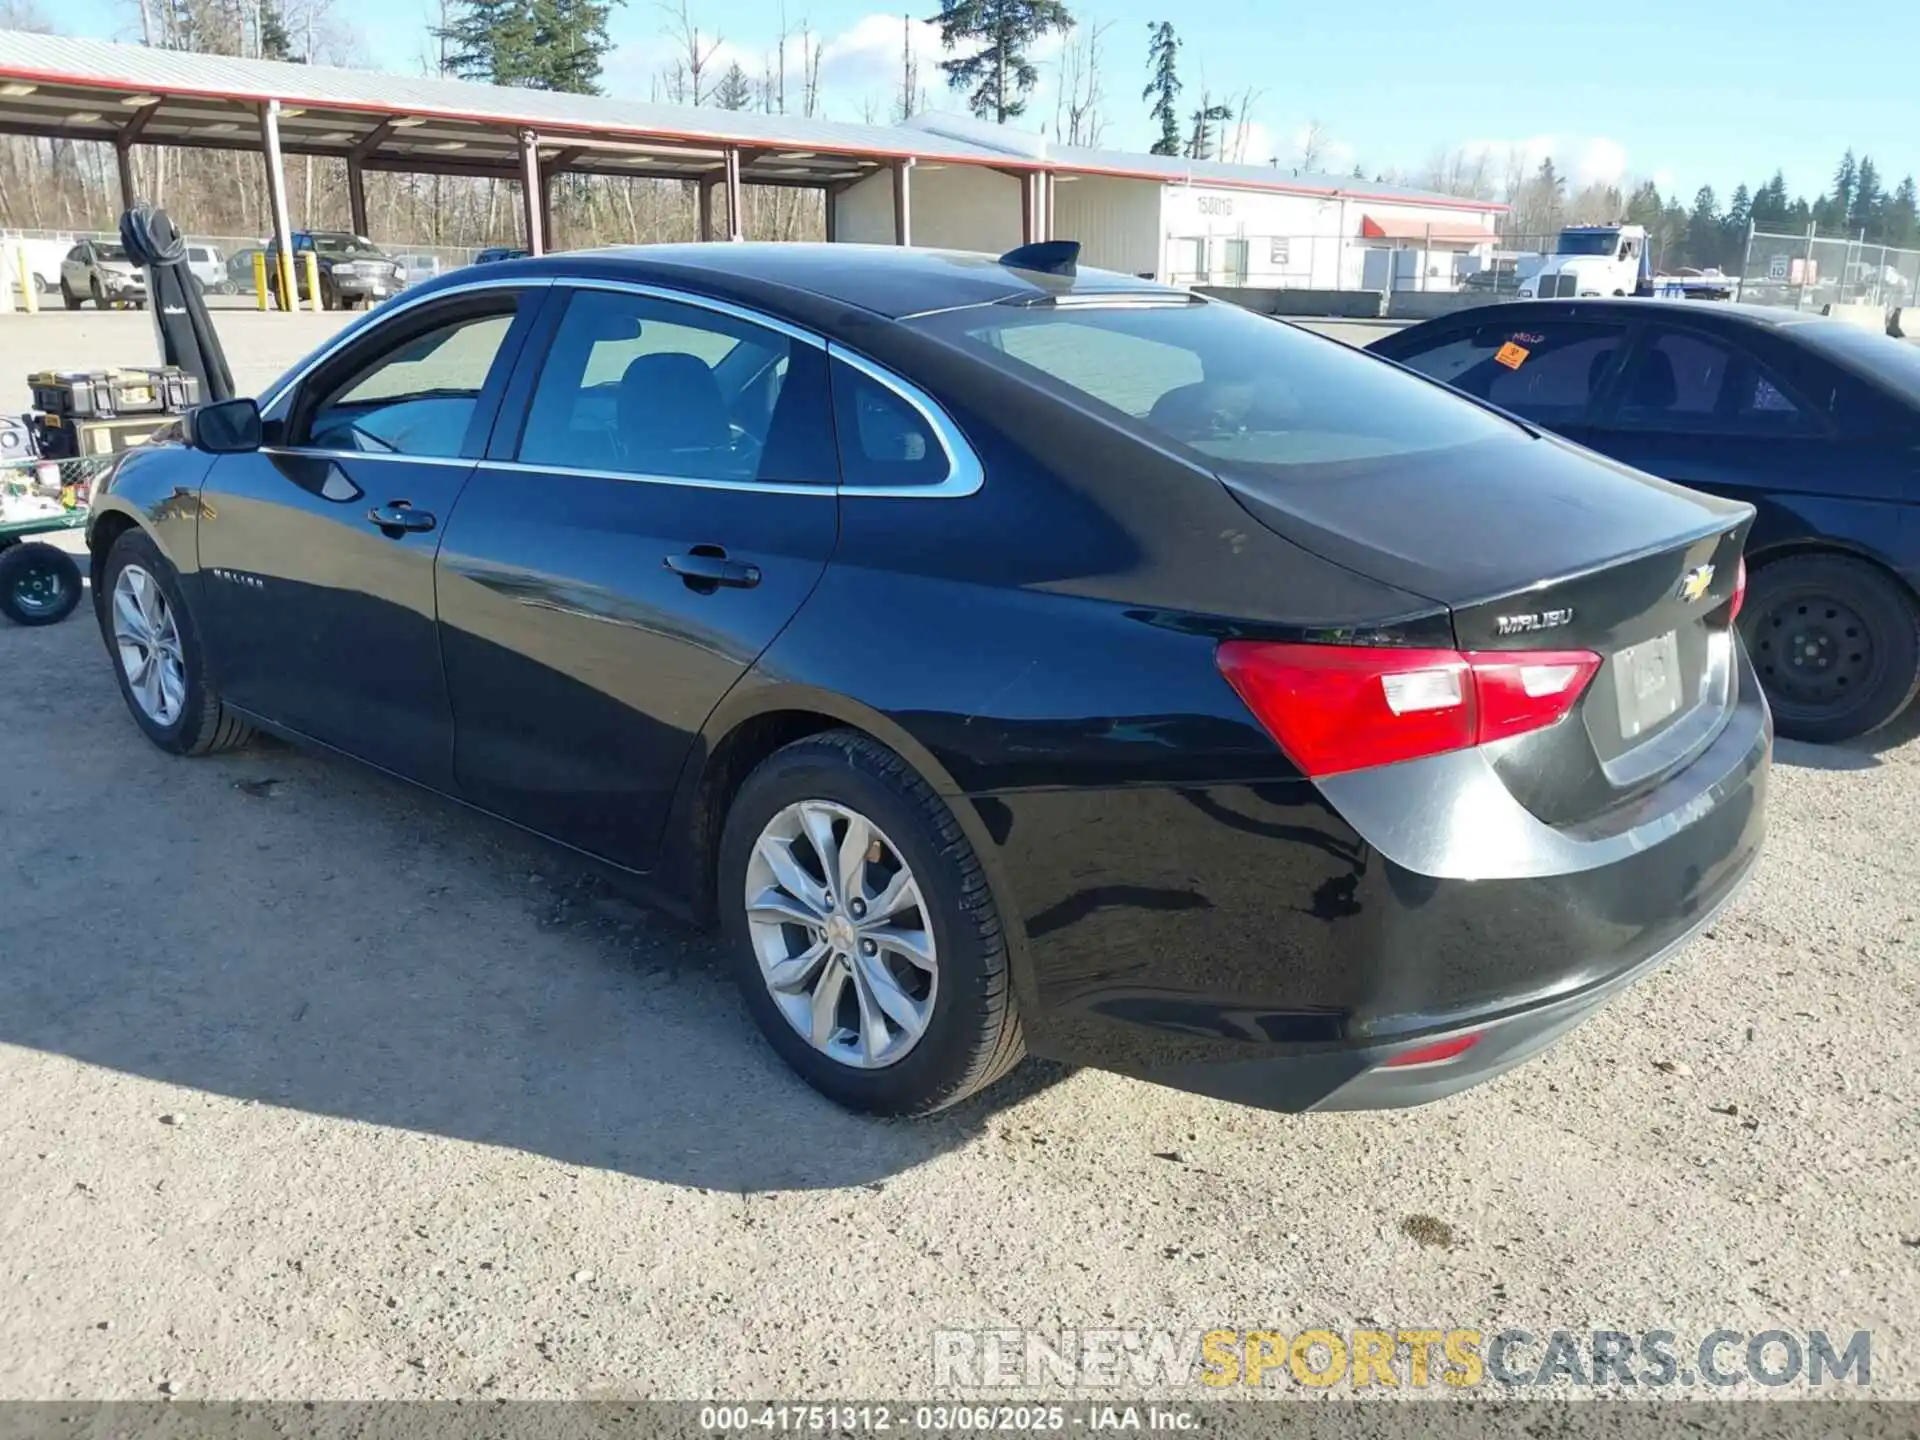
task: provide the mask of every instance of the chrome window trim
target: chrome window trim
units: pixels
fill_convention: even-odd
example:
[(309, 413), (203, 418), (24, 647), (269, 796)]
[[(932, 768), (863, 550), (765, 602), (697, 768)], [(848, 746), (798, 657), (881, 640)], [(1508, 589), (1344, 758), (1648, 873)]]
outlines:
[(472, 458), (406, 454), (395, 452), (377, 452), (268, 445), (262, 445), (257, 453), (307, 459), (369, 461), (470, 468), (483, 462)]
[(556, 283), (552, 276), (506, 277), (476, 280), (410, 297), (404, 291), (374, 310), (363, 313), (362, 323), (349, 325), (329, 343), (309, 357), (298, 369), (283, 376), (255, 402), (264, 417), (310, 374), (375, 327), (406, 311), (460, 295), (498, 289), (544, 290)]
[(920, 414), (938, 440), (948, 460), (948, 474), (945, 480), (929, 485), (897, 485), (869, 486), (842, 484), (837, 489), (844, 496), (886, 498), (960, 498), (979, 492), (984, 483), (984, 466), (945, 410), (921, 389), (905, 379), (834, 342), (827, 343), (827, 355), (842, 362), (894, 394)]
[(830, 349), (829, 343), (816, 334), (771, 316), (724, 301), (651, 283), (594, 276), (557, 279), (552, 283), (572, 289), (633, 294), (641, 297), (705, 310), (774, 332), (790, 340), (821, 350)]
[(547, 474), (771, 494), (836, 495), (876, 498), (961, 498), (978, 492), (984, 484), (984, 465), (944, 408), (917, 386), (854, 351), (787, 322), (729, 302), (652, 283), (601, 277), (514, 276), (473, 280), (408, 299), (405, 292), (370, 314), (383, 317), (364, 326), (354, 325), (275, 384), (257, 403), (265, 416), (311, 374), (365, 334), (375, 324), (384, 325), (396, 314), (451, 297), (497, 289), (543, 290), (555, 287), (629, 294), (708, 311), (763, 328), (819, 350), (844, 363), (909, 405), (929, 425), (948, 461), (948, 477), (934, 484), (871, 486), (793, 482), (733, 481), (643, 474), (511, 461), (311, 449), (289, 446), (261, 447), (265, 453), (314, 458), (389, 461), (468, 466), (481, 465), (511, 473)]
[(481, 468), (519, 474), (609, 480), (651, 485), (667, 485), (698, 489), (792, 495), (836, 496), (840, 493), (839, 487), (826, 483), (749, 481), (673, 476), (488, 459), (476, 462)]

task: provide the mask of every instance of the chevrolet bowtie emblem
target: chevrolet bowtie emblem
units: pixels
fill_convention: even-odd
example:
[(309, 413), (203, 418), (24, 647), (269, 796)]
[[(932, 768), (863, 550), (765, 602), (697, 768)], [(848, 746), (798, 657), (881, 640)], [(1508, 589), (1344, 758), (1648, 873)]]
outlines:
[(1679, 596), (1684, 602), (1691, 603), (1697, 601), (1705, 595), (1710, 587), (1715, 573), (1715, 566), (1709, 563), (1697, 567), (1689, 571), (1683, 576), (1679, 589)]

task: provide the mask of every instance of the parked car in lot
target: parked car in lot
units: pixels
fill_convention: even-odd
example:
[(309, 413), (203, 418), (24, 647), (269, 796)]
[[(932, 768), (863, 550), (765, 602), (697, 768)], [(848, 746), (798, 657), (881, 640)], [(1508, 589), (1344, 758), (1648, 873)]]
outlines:
[(89, 298), (102, 310), (119, 303), (144, 308), (147, 296), (145, 271), (131, 260), (123, 246), (115, 243), (86, 240), (73, 245), (61, 265), (60, 290), (67, 310), (77, 310)]
[(400, 267), (402, 284), (409, 286), (419, 284), (436, 277), (443, 272), (444, 267), (439, 257), (429, 253), (407, 253), (394, 256), (394, 262)]
[(1581, 300), (1511, 304), (1457, 313), (1377, 339), (1368, 348), (1635, 468), (1756, 506), (1758, 513), (1746, 547), (1753, 589), (1741, 625), (1782, 734), (1813, 741), (1836, 741), (1870, 732), (1904, 712), (1920, 687), (1920, 349), (1860, 328), (1789, 311), (1696, 302)]
[(487, 264), (510, 260), (527, 258), (530, 252), (523, 248), (507, 246), (497, 246), (483, 249), (476, 253), (473, 264)]
[[(404, 288), (401, 268), (372, 241), (346, 232), (303, 231), (293, 234), (295, 293), (303, 302), (309, 298), (309, 281), (303, 256), (310, 251), (316, 258), (322, 310), (371, 306)], [(269, 288), (276, 305), (283, 310), (289, 307), (278, 272), (278, 241), (270, 242), (266, 250)]]
[(189, 271), (206, 293), (221, 294), (232, 293), (225, 258), (216, 246), (203, 242), (189, 242), (186, 248)]
[(1710, 923), (1758, 856), (1771, 745), (1769, 718), (1734, 632), (1750, 506), (1677, 488), (1608, 462), (1331, 341), (1133, 277), (1080, 270), (1057, 244), (990, 257), (835, 246), (733, 244), (575, 253), (458, 272), (407, 292), (252, 400), (203, 406), (172, 440), (129, 454), (95, 490), (88, 537), (97, 614), (133, 721), (163, 751), (190, 756), (239, 745), (254, 726), (343, 752), (631, 871), (677, 908), (720, 923), (750, 1012), (773, 1047), (820, 1091), (861, 1110), (921, 1114), (981, 1088), (1030, 1050), (1239, 1101), (1286, 1108), (1409, 1105), (1485, 1080), (1550, 1043)]
[(230, 289), (228, 293), (253, 293), (255, 288), (255, 256), (265, 256), (265, 246), (250, 246), (235, 252), (226, 259), (226, 270)]

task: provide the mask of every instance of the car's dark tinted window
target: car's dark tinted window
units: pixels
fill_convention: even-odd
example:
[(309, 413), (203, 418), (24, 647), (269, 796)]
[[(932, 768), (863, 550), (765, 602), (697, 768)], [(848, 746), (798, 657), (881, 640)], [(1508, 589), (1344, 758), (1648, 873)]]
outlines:
[(1844, 322), (1828, 321), (1790, 326), (1785, 333), (1824, 357), (1833, 359), (1864, 373), (1903, 396), (1911, 404), (1920, 406), (1920, 346)]
[(1220, 466), (1304, 474), (1305, 467), (1386, 458), (1519, 435), (1503, 422), (1358, 351), (1226, 304), (1172, 304), (1018, 308), (987, 306), (932, 316), (913, 322), (1018, 373), (1097, 405)]
[(1745, 354), (1709, 336), (1665, 329), (1651, 333), (1637, 351), (1622, 378), (1612, 423), (1616, 428), (1788, 435), (1812, 429), (1815, 423), (1789, 394), (1783, 383)]
[(767, 327), (700, 307), (634, 294), (582, 290), (572, 296), (542, 365), (518, 451), (522, 464), (693, 481), (835, 483), (836, 475), (820, 351)]
[(950, 460), (926, 416), (901, 394), (845, 362), (837, 360), (833, 363), (832, 386), (843, 485), (866, 488), (936, 486), (950, 477)]
[(1398, 355), (1403, 364), (1544, 426), (1572, 424), (1585, 419), (1592, 401), (1616, 367), (1626, 332), (1622, 326), (1579, 322), (1537, 321), (1483, 325), (1439, 339), (1433, 346)]
[(378, 356), (341, 383), (314, 411), (305, 443), (315, 448), (443, 458), (459, 457), (477, 402), (514, 317), (510, 311), (466, 316), (411, 338)]

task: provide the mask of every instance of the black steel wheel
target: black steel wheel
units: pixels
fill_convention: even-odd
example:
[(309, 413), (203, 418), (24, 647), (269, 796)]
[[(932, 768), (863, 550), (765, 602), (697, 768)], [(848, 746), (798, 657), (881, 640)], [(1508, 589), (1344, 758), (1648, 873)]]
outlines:
[(1885, 725), (1904, 711), (1920, 688), (1920, 611), (1897, 580), (1869, 562), (1838, 554), (1792, 556), (1760, 567), (1753, 575), (1739, 628), (1773, 710), (1780, 735), (1822, 744), (1861, 736)]
[(82, 590), (81, 574), (72, 556), (52, 545), (35, 542), (14, 544), (0, 551), (0, 612), (19, 625), (30, 626), (50, 625), (65, 619), (78, 605)]

